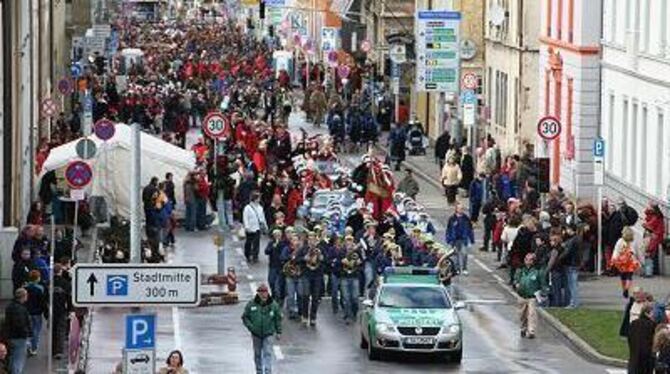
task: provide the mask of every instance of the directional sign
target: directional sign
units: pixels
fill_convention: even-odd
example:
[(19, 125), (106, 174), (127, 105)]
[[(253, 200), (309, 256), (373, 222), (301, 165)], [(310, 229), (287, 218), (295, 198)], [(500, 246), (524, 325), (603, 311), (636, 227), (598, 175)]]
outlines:
[(71, 67), (71, 73), (74, 78), (75, 78), (79, 77), (82, 73), (82, 68), (80, 64), (76, 63), (74, 63)]
[(463, 89), (474, 90), (478, 87), (478, 78), (476, 74), (472, 73), (467, 73), (463, 75), (462, 80), (462, 85), (461, 85)]
[(416, 11), (415, 27), (416, 53), (416, 82), (418, 91), (425, 91), (449, 92), (453, 93), (458, 91), (460, 82), (459, 33), (461, 17), (460, 12), (442, 11), (422, 11)]
[(389, 56), (392, 62), (396, 63), (397, 64), (404, 63), (406, 60), (406, 46), (403, 44), (395, 44), (393, 45), (392, 45), (389, 51)]
[(75, 149), (78, 156), (83, 159), (86, 160), (93, 158), (96, 155), (97, 149), (95, 142), (87, 138), (83, 138), (76, 143)]
[(115, 123), (105, 118), (99, 120), (95, 123), (94, 130), (95, 135), (101, 140), (106, 141), (110, 139), (114, 136), (115, 132)]
[(77, 160), (69, 163), (65, 170), (65, 178), (68, 185), (72, 188), (79, 189), (83, 188), (88, 185), (91, 181), (93, 176), (93, 172), (91, 167), (86, 162)]
[(227, 135), (230, 132), (228, 119), (220, 112), (212, 112), (207, 115), (202, 123), (203, 130), (210, 138), (217, 139)]
[(58, 106), (56, 102), (52, 99), (51, 98), (47, 98), (42, 101), (41, 110), (42, 108), (42, 114), (46, 117), (52, 117), (56, 115), (58, 111)]
[(155, 349), (123, 349), (123, 373), (130, 374), (152, 374), (156, 373), (156, 368)]
[(538, 122), (537, 127), (537, 131), (540, 136), (541, 137), (546, 140), (552, 140), (556, 138), (560, 135), (561, 131), (561, 125), (560, 120), (555, 117), (551, 116), (547, 116), (542, 118)]
[(338, 29), (331, 27), (322, 27), (321, 38), (321, 50), (326, 51), (335, 50), (337, 47), (337, 43)]
[(74, 267), (74, 289), (73, 301), (75, 305), (82, 306), (103, 305), (113, 307), (121, 307), (151, 305), (174, 306), (197, 306), (199, 302), (200, 271), (198, 265), (159, 265), (137, 264), (79, 264)]
[(156, 315), (152, 314), (140, 315), (133, 314), (129, 315), (126, 315), (126, 338), (125, 349), (155, 348), (156, 342), (155, 336), (156, 326)]
[(67, 95), (71, 93), (72, 91), (72, 83), (70, 79), (65, 77), (60, 80), (59, 81), (57, 87), (59, 92), (63, 95)]

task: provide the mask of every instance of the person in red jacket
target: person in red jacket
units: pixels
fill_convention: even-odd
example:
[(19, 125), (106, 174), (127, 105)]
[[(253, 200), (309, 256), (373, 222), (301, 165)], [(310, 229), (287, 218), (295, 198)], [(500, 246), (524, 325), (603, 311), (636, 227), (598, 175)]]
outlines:
[(651, 200), (645, 210), (645, 220), (643, 224), (645, 231), (645, 241), (648, 243), (645, 251), (645, 276), (658, 275), (659, 273), (659, 263), (658, 252), (665, 235), (665, 229), (664, 216), (658, 204)]
[(263, 174), (267, 169), (267, 163), (266, 159), (267, 159), (266, 153), (267, 149), (267, 140), (262, 140), (256, 149), (253, 154), (252, 160), (258, 174)]

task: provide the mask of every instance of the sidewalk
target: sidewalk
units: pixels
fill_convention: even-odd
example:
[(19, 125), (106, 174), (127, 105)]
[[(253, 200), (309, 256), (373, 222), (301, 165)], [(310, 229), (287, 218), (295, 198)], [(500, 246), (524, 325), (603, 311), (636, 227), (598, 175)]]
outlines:
[[(621, 295), (619, 277), (598, 276), (582, 272), (579, 279), (580, 310), (586, 310), (591, 309), (609, 311), (623, 311), (627, 302)], [(516, 294), (508, 284), (509, 278), (507, 269), (498, 269), (497, 254), (490, 252), (482, 252), (478, 250), (482, 242), (483, 234), (481, 226), (474, 229), (476, 244), (471, 252), (476, 263), (490, 273), (500, 285), (516, 298)], [(544, 309), (540, 309), (539, 313), (542, 318), (570, 340), (581, 351), (596, 360), (609, 365), (622, 366), (626, 362), (621, 360), (602, 355), (575, 333), (563, 324), (555, 317)], [(434, 148), (428, 148), (426, 156), (407, 156), (404, 165), (412, 169), (416, 176), (440, 191), (444, 190), (439, 180), (441, 171), (433, 156)], [(639, 286), (653, 295), (658, 300), (664, 301), (669, 295), (670, 276), (658, 276), (653, 278), (634, 277), (634, 286)], [(467, 207), (469, 204), (467, 198), (458, 197), (458, 202)], [(613, 327), (618, 333), (618, 326)], [(447, 207), (450, 211), (454, 208)]]

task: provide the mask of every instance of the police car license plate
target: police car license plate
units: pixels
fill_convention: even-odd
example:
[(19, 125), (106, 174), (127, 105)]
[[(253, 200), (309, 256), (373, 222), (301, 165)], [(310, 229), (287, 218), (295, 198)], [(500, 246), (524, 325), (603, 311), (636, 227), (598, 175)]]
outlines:
[(409, 337), (405, 339), (405, 343), (408, 344), (416, 344), (425, 345), (434, 344), (434, 339), (430, 337)]

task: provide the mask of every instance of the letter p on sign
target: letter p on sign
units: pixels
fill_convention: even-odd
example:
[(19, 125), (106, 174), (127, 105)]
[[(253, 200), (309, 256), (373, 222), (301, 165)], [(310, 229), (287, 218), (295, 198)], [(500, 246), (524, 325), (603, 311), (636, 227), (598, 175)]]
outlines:
[(156, 316), (152, 314), (153, 315), (126, 315), (126, 349), (138, 349), (155, 348), (155, 324)]

